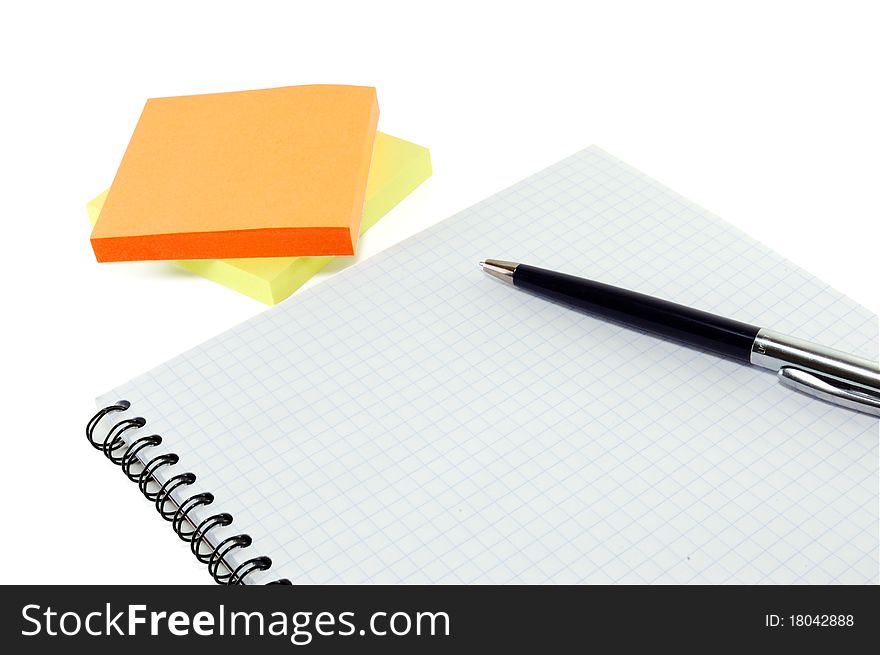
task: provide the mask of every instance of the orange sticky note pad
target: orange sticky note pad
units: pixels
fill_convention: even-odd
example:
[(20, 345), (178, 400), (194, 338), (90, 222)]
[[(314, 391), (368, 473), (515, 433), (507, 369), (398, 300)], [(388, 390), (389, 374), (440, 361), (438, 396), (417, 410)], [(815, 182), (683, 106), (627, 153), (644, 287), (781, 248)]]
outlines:
[(90, 238), (97, 261), (109, 261), (346, 255), (355, 254), (379, 110), (374, 87), (334, 85), (311, 85), (249, 91), (148, 99)]

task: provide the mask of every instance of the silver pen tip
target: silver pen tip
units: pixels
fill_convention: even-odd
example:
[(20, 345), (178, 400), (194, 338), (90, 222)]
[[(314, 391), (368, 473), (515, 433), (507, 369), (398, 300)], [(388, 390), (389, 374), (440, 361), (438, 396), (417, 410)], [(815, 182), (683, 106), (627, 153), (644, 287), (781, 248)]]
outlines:
[(518, 264), (518, 263), (508, 261), (491, 259), (487, 259), (479, 262), (481, 269), (486, 273), (498, 279), (513, 285), (513, 276)]

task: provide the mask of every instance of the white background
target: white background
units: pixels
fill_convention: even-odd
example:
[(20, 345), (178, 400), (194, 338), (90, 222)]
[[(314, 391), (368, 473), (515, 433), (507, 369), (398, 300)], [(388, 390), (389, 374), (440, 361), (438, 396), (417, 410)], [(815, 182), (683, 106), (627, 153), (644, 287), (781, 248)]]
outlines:
[(880, 169), (880, 43), (875, 3), (743, 2), (458, 3), (316, 2), (151, 2), (147, 3), (31, 2), (0, 10), (0, 54), (3, 87), (0, 122), (4, 220), (2, 269), (3, 416), (2, 531), (3, 582), (207, 583), (210, 578), (131, 483), (85, 442), (83, 429), (97, 395), (263, 310), (258, 302), (162, 264), (95, 264), (84, 203), (109, 185), (146, 98), (311, 83), (351, 83), (377, 86), (381, 111), (380, 130), (431, 147), (435, 175), (361, 240), (359, 260), (593, 142), (708, 208), (872, 309), (880, 310), (877, 264)]

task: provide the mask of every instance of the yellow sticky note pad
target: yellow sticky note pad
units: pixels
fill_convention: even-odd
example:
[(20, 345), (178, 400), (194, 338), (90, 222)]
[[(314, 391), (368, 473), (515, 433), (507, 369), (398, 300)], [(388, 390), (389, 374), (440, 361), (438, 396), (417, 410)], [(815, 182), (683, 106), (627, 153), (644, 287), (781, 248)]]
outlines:
[[(287, 297), (335, 258), (328, 257), (283, 257), (178, 261), (174, 263), (192, 272), (270, 305), (276, 304)], [(371, 227), (397, 204), (431, 175), (430, 153), (427, 148), (378, 132), (374, 146), (360, 228), (361, 234)], [(97, 220), (108, 192), (104, 191), (87, 204), (88, 215), (93, 226)]]

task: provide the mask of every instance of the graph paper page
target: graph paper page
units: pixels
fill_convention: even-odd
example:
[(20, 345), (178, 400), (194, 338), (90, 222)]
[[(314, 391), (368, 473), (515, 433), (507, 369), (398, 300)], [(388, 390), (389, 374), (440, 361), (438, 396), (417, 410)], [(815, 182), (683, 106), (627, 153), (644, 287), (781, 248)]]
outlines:
[(521, 261), (652, 294), (877, 359), (877, 317), (724, 222), (597, 148), (590, 147), (102, 396), (101, 406), (125, 397), (148, 425), (127, 437), (159, 433), (181, 463), (161, 470), (162, 477), (192, 470), (199, 478), (185, 493), (209, 489), (217, 499), (196, 518), (222, 511), (234, 514), (235, 523), (217, 536), (247, 532), (255, 545), (233, 554), (234, 563), (262, 553), (272, 558), (272, 570), (248, 577), (251, 583), (286, 577), (297, 583), (878, 583), (878, 422), (874, 419), (812, 399), (779, 386), (773, 374), (668, 343), (532, 297), (481, 273), (477, 262), (485, 257)]

